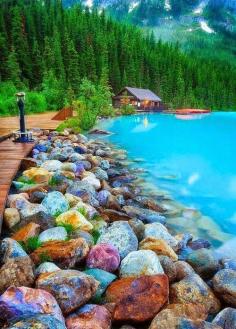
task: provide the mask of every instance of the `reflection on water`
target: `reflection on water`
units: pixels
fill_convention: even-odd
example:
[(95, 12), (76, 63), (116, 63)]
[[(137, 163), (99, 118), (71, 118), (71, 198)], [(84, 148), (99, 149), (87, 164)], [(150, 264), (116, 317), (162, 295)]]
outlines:
[(177, 230), (181, 227), (190, 230), (197, 236), (208, 238), (217, 246), (233, 239), (236, 233), (236, 168), (235, 164), (236, 144), (232, 141), (236, 141), (236, 113), (216, 113), (209, 115), (194, 116), (198, 120), (180, 120), (173, 115), (149, 114), (116, 118), (103, 122), (102, 127), (116, 133), (108, 139), (126, 149), (130, 158), (142, 158), (146, 162), (135, 164), (148, 172), (145, 177), (147, 184), (151, 184), (155, 187), (168, 192), (182, 206), (182, 210), (186, 208), (198, 209), (201, 215), (197, 217), (187, 218), (180, 212), (171, 210), (175, 215), (174, 219), (170, 216), (169, 221), (170, 225)]

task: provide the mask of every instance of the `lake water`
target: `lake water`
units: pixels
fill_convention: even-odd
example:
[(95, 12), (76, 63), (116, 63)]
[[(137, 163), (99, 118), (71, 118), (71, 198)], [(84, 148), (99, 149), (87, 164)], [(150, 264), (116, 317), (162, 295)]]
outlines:
[(178, 222), (180, 226), (185, 226), (200, 237), (209, 238), (216, 247), (223, 245), (232, 249), (232, 244), (236, 244), (234, 237), (236, 237), (236, 113), (227, 113), (219, 112), (208, 115), (196, 116), (180, 116), (160, 114), (142, 114), (131, 116), (120, 117), (103, 121), (98, 126), (115, 133), (108, 137), (110, 141), (127, 150), (130, 157), (144, 159), (137, 165), (148, 171), (147, 180), (159, 188), (169, 192), (173, 198), (186, 207), (198, 209), (202, 214), (201, 218), (195, 219), (183, 218), (177, 218), (173, 225)]

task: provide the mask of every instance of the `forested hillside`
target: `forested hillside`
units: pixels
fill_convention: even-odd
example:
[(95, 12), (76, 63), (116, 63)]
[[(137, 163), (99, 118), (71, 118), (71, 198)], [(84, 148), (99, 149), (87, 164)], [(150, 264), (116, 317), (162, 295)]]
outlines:
[[(57, 107), (61, 107), (72, 98), (78, 97), (80, 81), (85, 77), (96, 83), (102, 79), (108, 80), (115, 93), (125, 85), (150, 88), (159, 95), (168, 104), (172, 106), (185, 106), (208, 107), (215, 109), (236, 109), (236, 71), (235, 67), (215, 61), (202, 60), (182, 53), (177, 46), (155, 41), (153, 35), (144, 36), (140, 29), (107, 19), (103, 13), (91, 12), (80, 7), (64, 8), (59, 0), (32, 1), (28, 0), (2, 1), (0, 7), (0, 77), (1, 81), (0, 92), (6, 91), (6, 81), (11, 81), (17, 88), (30, 89), (45, 95), (49, 110), (53, 107), (53, 99)], [(0, 101), (0, 111), (3, 106)]]

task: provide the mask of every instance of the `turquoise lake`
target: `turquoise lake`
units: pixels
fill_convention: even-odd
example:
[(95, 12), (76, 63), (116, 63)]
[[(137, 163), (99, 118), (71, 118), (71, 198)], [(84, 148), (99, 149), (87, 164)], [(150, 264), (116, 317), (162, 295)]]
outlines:
[(195, 223), (193, 219), (188, 225), (198, 225), (199, 237), (209, 238), (216, 247), (224, 245), (231, 247), (236, 244), (236, 205), (236, 113), (230, 113), (219, 112), (208, 115), (196, 116), (180, 116), (161, 114), (142, 114), (115, 118), (100, 122), (99, 127), (115, 133), (106, 138), (113, 143), (127, 150), (129, 158), (140, 158), (144, 160), (135, 165), (148, 171), (145, 179), (159, 188), (168, 192), (172, 198), (188, 208), (199, 210), (203, 216), (207, 216), (210, 222), (202, 220)]

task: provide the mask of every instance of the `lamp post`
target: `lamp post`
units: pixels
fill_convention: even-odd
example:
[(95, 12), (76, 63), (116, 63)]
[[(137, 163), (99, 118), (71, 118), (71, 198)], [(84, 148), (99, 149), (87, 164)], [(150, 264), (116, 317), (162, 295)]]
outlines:
[(26, 131), (25, 122), (24, 110), (25, 102), (25, 93), (23, 92), (19, 92), (17, 93), (16, 94), (17, 104), (19, 109), (20, 123), (20, 130), (15, 132), (14, 135), (14, 141), (17, 142), (23, 143), (32, 142), (32, 133)]

